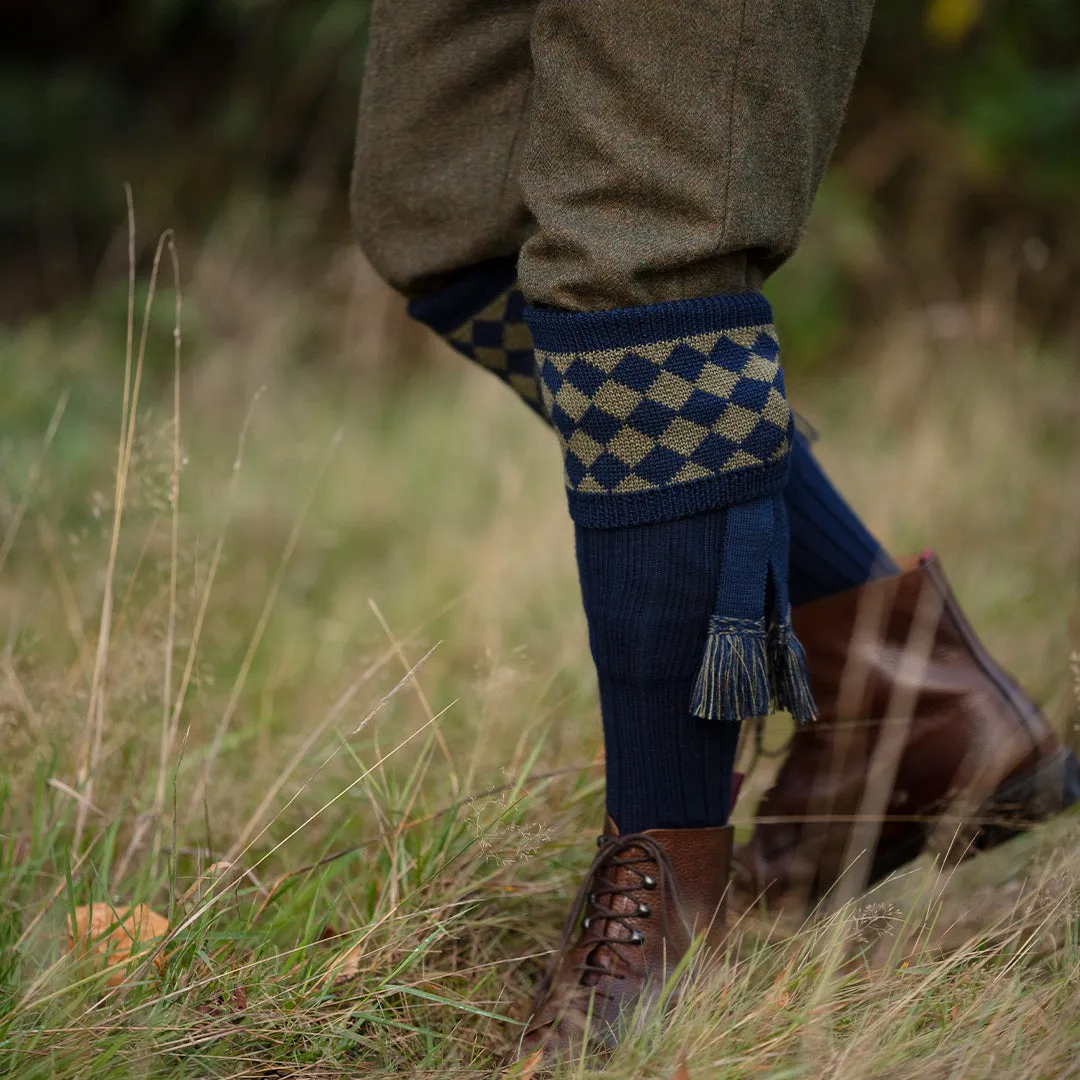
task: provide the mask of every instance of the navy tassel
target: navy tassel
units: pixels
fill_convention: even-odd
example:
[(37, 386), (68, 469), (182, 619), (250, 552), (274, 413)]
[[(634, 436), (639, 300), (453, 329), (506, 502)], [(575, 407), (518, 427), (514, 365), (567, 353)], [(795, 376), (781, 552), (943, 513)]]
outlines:
[(778, 496), (777, 506), (776, 529), (771, 561), (774, 607), (769, 629), (769, 648), (774, 707), (786, 710), (799, 725), (809, 723), (818, 718), (807, 669), (805, 652), (794, 631), (791, 623), (788, 578), (789, 530), (785, 500)]
[(773, 698), (765, 605), (776, 523), (776, 499), (769, 496), (729, 507), (726, 511), (717, 598), (692, 699), (692, 713), (700, 718), (737, 722), (769, 714)]
[(769, 660), (773, 683), (775, 708), (787, 711), (797, 723), (804, 724), (814, 721), (818, 716), (809, 680), (803, 647), (794, 633), (789, 617), (785, 617), (781, 622), (772, 626), (768, 634)]
[(730, 507), (727, 512), (716, 603), (692, 697), (691, 710), (697, 717), (735, 722), (757, 718), (785, 708), (799, 724), (814, 720), (816, 713), (806, 668), (805, 654), (791, 627), (787, 580), (788, 531), (782, 494), (778, 494)]
[(708, 638), (692, 696), (692, 711), (696, 716), (734, 722), (749, 718), (766, 715), (771, 711), (768, 640), (764, 619), (747, 620), (714, 616), (710, 620)]

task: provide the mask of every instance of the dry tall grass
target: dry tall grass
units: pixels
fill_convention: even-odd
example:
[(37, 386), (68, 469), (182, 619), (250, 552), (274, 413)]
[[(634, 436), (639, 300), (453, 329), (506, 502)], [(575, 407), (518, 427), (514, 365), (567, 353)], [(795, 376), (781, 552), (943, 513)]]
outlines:
[[(327, 301), (338, 281), (314, 292), (264, 276), (212, 245), (196, 261), (184, 293), (183, 371), (139, 385), (141, 304), (135, 306), (127, 376), (98, 320), (31, 326), (4, 341), (2, 365), (9, 383), (0, 506), (0, 609), (5, 637), (0, 670), (0, 1068), (18, 1077), (463, 1075), (496, 1070), (516, 1039), (531, 990), (590, 851), (602, 804), (598, 721), (555, 446), (541, 426), (494, 381), (445, 355), (403, 383), (378, 371), (398, 318), (363, 282), (357, 307)], [(960, 867), (940, 872), (925, 862), (839, 912), (788, 936), (744, 925), (722, 974), (616, 1053), (606, 1076), (1051, 1077), (1073, 1075), (1080, 1028), (1080, 844), (1065, 820)], [(854, 503), (895, 550), (935, 546), (987, 642), (1065, 725), (1078, 716), (1068, 662), (1080, 559), (1080, 405), (1074, 366), (1028, 348), (976, 313), (954, 310), (897, 316), (841, 373), (806, 381), (791, 378), (795, 402), (825, 434), (818, 449)], [(82, 904), (150, 904), (171, 927), (113, 988), (108, 970), (67, 947), (67, 924)], [(167, 247), (148, 338), (171, 366), (173, 309)], [(735, 819), (746, 830), (766, 767), (752, 777)]]

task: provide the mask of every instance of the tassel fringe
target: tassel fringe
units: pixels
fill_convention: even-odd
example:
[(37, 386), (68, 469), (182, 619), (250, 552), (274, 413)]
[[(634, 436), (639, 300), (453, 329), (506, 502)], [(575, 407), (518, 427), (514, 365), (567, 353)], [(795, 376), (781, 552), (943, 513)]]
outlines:
[(711, 620), (704, 655), (695, 684), (691, 706), (693, 714), (702, 718), (734, 722), (766, 715), (771, 711), (770, 662), (768, 642), (764, 619), (734, 619), (714, 616)]
[(807, 672), (804, 652), (787, 619), (766, 631), (764, 621), (714, 617), (710, 621), (710, 628), (702, 661), (695, 683), (691, 704), (693, 714), (704, 719), (738, 722), (768, 715), (779, 710), (786, 710), (799, 725), (814, 722), (817, 714)]
[(784, 708), (801, 725), (817, 718), (806, 666), (805, 654), (792, 629), (787, 579), (788, 527), (782, 493), (778, 493), (727, 508), (722, 557), (714, 614), (710, 620), (704, 656), (695, 683), (691, 705), (692, 713), (700, 718), (736, 722), (762, 717)]
[(768, 637), (770, 667), (773, 682), (775, 703), (778, 708), (786, 710), (798, 724), (812, 723), (818, 716), (809, 681), (805, 653), (793, 630), (789, 619), (785, 618), (782, 622), (771, 627)]

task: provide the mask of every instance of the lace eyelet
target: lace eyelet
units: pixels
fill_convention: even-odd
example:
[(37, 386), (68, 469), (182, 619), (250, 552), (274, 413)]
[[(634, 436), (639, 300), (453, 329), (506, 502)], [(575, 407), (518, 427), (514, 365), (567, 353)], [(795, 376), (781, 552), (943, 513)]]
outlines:
[(657, 882), (655, 878), (650, 875), (645, 875), (642, 880), (642, 884), (645, 889), (651, 890), (657, 888)]
[(592, 924), (592, 917), (586, 917), (583, 921), (582, 925), (584, 930), (589, 930)]
[(647, 904), (643, 903), (639, 903), (637, 907), (637, 915), (640, 917), (648, 917), (651, 915), (652, 911), (651, 907)]
[(638, 930), (634, 930), (631, 935), (630, 942), (633, 944), (642, 945), (644, 941), (644, 934)]
[(597, 898), (598, 894), (595, 892), (591, 892), (588, 897), (588, 903), (594, 906), (597, 902)]
[(606, 838), (603, 834), (597, 837), (596, 844), (597, 848), (601, 848), (605, 845)]

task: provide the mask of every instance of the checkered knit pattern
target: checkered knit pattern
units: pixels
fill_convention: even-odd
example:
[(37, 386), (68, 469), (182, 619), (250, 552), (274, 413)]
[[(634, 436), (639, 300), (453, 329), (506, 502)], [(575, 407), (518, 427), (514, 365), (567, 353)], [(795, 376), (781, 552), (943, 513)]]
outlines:
[(531, 333), (523, 318), (525, 299), (516, 287), (500, 294), (476, 316), (446, 336), (446, 340), (456, 349), (505, 381), (533, 408), (539, 408), (540, 398), (535, 374)]
[(558, 434), (564, 453), (566, 483), (573, 520), (586, 527), (614, 527), (668, 520), (717, 507), (745, 502), (779, 490), (786, 480), (793, 425), (778, 357), (779, 349), (768, 302), (759, 294), (741, 294), (596, 313), (569, 313), (532, 309), (525, 312), (533, 335), (543, 406)]
[(516, 259), (505, 259), (485, 264), (466, 272), (447, 288), (409, 304), (410, 315), (439, 333), (456, 351), (488, 370), (510, 386), (530, 408), (544, 415), (536, 376), (531, 332), (524, 320), (525, 300), (516, 282)]
[[(737, 737), (696, 728), (691, 718), (737, 722), (781, 706), (803, 721), (814, 714), (800, 648), (789, 627), (787, 583), (787, 528), (780, 491), (787, 479), (794, 424), (786, 399), (770, 305), (757, 293), (725, 296), (592, 314), (528, 309), (516, 284), (515, 261), (507, 258), (465, 271), (438, 292), (409, 303), (410, 314), (442, 335), (457, 351), (496, 374), (554, 426), (562, 444), (571, 514), (575, 521), (583, 594), (600, 681), (607, 743), (625, 771), (644, 763), (653, 784), (613, 771), (609, 792), (623, 820), (662, 820), (672, 809), (670, 790), (650, 809), (642, 792), (672, 788), (654, 737), (647, 752), (640, 736), (665, 717), (673, 725), (658, 742), (688, 749), (701, 766), (696, 782), (688, 776), (684, 753), (672, 756), (683, 804), (676, 819), (711, 821), (726, 817), (727, 789), (714, 783), (713, 749), (723, 757)], [(657, 658), (667, 647), (679, 668), (658, 679)]]

